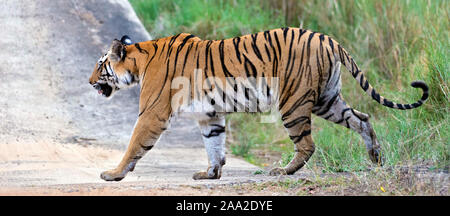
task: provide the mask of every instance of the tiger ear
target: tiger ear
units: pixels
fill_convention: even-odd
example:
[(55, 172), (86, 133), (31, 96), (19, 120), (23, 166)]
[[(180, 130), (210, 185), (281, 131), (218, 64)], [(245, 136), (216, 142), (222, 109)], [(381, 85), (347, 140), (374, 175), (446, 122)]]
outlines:
[(112, 44), (110, 50), (109, 49), (108, 54), (110, 61), (114, 62), (118, 62), (122, 60), (125, 55), (126, 50), (124, 44), (122, 44), (122, 42), (116, 39), (112, 42)]

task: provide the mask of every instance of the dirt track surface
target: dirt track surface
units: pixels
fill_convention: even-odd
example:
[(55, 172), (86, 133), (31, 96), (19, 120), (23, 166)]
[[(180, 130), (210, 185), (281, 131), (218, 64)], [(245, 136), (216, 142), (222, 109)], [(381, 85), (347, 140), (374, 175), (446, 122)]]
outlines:
[[(194, 181), (191, 177), (194, 172), (207, 169), (207, 158), (197, 126), (193, 121), (185, 119), (177, 119), (155, 147), (137, 165), (135, 171), (131, 173), (121, 182), (106, 183), (98, 177), (102, 171), (113, 168), (119, 163), (128, 143), (137, 116), (139, 89), (123, 90), (110, 100), (98, 96), (95, 90), (88, 84), (88, 79), (98, 58), (106, 51), (111, 41), (125, 34), (130, 36), (136, 41), (144, 41), (150, 38), (126, 0), (68, 0), (64, 1), (44, 0), (5, 0), (0, 6), (0, 28), (3, 33), (0, 42), (0, 132), (0, 194), (11, 195), (80, 194), (76, 192), (95, 190), (95, 195), (114, 194), (133, 195), (133, 191), (149, 188), (193, 187), (258, 181), (253, 174), (257, 167), (235, 158), (228, 156), (222, 179), (218, 181)], [(177, 195), (176, 191), (166, 195)]]

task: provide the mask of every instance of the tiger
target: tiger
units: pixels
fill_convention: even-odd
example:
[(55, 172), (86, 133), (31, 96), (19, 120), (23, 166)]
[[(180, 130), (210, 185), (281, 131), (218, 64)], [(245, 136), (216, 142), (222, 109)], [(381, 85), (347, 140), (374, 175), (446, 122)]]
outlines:
[[(188, 33), (181, 33), (173, 36), (135, 43), (126, 35), (120, 40), (114, 39), (107, 53), (99, 59), (89, 80), (90, 85), (102, 96), (109, 98), (117, 91), (136, 85), (140, 85), (139, 111), (131, 139), (125, 154), (117, 167), (101, 173), (100, 177), (107, 181), (120, 181), (130, 172), (134, 170), (136, 164), (147, 152), (153, 148), (174, 117), (186, 113), (198, 122), (208, 159), (207, 170), (194, 173), (192, 178), (196, 180), (205, 179), (220, 179), (225, 161), (226, 115), (235, 112), (266, 112), (272, 108), (278, 112), (284, 127), (294, 145), (294, 153), (290, 162), (284, 167), (275, 167), (268, 172), (269, 175), (291, 175), (303, 167), (314, 153), (315, 147), (311, 134), (312, 114), (350, 129), (360, 134), (365, 145), (370, 160), (378, 166), (383, 165), (384, 158), (373, 127), (369, 121), (369, 115), (352, 108), (345, 102), (341, 93), (341, 64), (348, 70), (364, 92), (379, 104), (393, 109), (406, 110), (417, 108), (427, 100), (429, 88), (424, 81), (413, 81), (410, 86), (422, 89), (422, 98), (411, 104), (402, 104), (393, 102), (380, 95), (371, 85), (348, 52), (335, 40), (324, 34), (305, 29), (285, 27), (222, 40), (203, 40), (196, 36)], [(194, 83), (206, 83), (204, 87)]]

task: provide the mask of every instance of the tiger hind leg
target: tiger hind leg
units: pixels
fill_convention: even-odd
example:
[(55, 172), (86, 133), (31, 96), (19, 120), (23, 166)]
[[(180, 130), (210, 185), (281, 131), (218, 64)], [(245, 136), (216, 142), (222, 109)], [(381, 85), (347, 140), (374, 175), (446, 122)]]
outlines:
[[(311, 110), (312, 104), (308, 102), (304, 103), (303, 102), (299, 105), (295, 103), (286, 110), (280, 110), (282, 115), (282, 119), (284, 126), (288, 133), (290, 138), (294, 144), (294, 148), (295, 152), (293, 157), (289, 163), (283, 168), (280, 167), (272, 169), (269, 173), (271, 175), (286, 175), (294, 174), (298, 170), (304, 166), (309, 159), (313, 154), (315, 150), (315, 146), (311, 134)], [(303, 101), (309, 101), (305, 97)]]
[(220, 179), (222, 172), (222, 168), (225, 164), (225, 116), (216, 116), (206, 120), (199, 121), (199, 126), (203, 137), (203, 141), (205, 146), (208, 157), (209, 166), (206, 171), (201, 171), (194, 174), (193, 177), (194, 180), (205, 179)]
[(327, 120), (346, 127), (360, 134), (363, 139), (366, 146), (367, 151), (372, 162), (382, 166), (381, 148), (377, 140), (375, 132), (372, 126), (369, 121), (369, 115), (358, 111), (348, 106), (340, 94), (337, 94), (321, 106), (315, 107), (313, 109), (313, 113)]

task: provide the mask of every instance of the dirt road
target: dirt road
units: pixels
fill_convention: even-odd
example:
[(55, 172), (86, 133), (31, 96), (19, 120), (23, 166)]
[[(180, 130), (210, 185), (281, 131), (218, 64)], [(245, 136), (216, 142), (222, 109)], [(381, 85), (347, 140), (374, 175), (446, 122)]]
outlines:
[(5, 0), (0, 7), (0, 28), (3, 32), (0, 44), (0, 125), (0, 194), (8, 195), (17, 194), (82, 194), (96, 188), (95, 194), (133, 194), (136, 188), (157, 188), (161, 189), (182, 186), (203, 186), (255, 181), (253, 173), (258, 168), (234, 157), (228, 156), (222, 179), (218, 181), (194, 181), (191, 177), (194, 172), (206, 169), (207, 160), (199, 132), (194, 122), (186, 119), (177, 119), (155, 147), (122, 182), (107, 183), (99, 178), (101, 172), (115, 167), (120, 160), (127, 146), (138, 112), (138, 88), (120, 92), (110, 100), (98, 96), (88, 83), (88, 78), (97, 59), (106, 51), (112, 39), (119, 38), (124, 34), (130, 35), (135, 41), (144, 41), (151, 38), (139, 21), (127, 0), (68, 0), (64, 1), (42, 0)]

